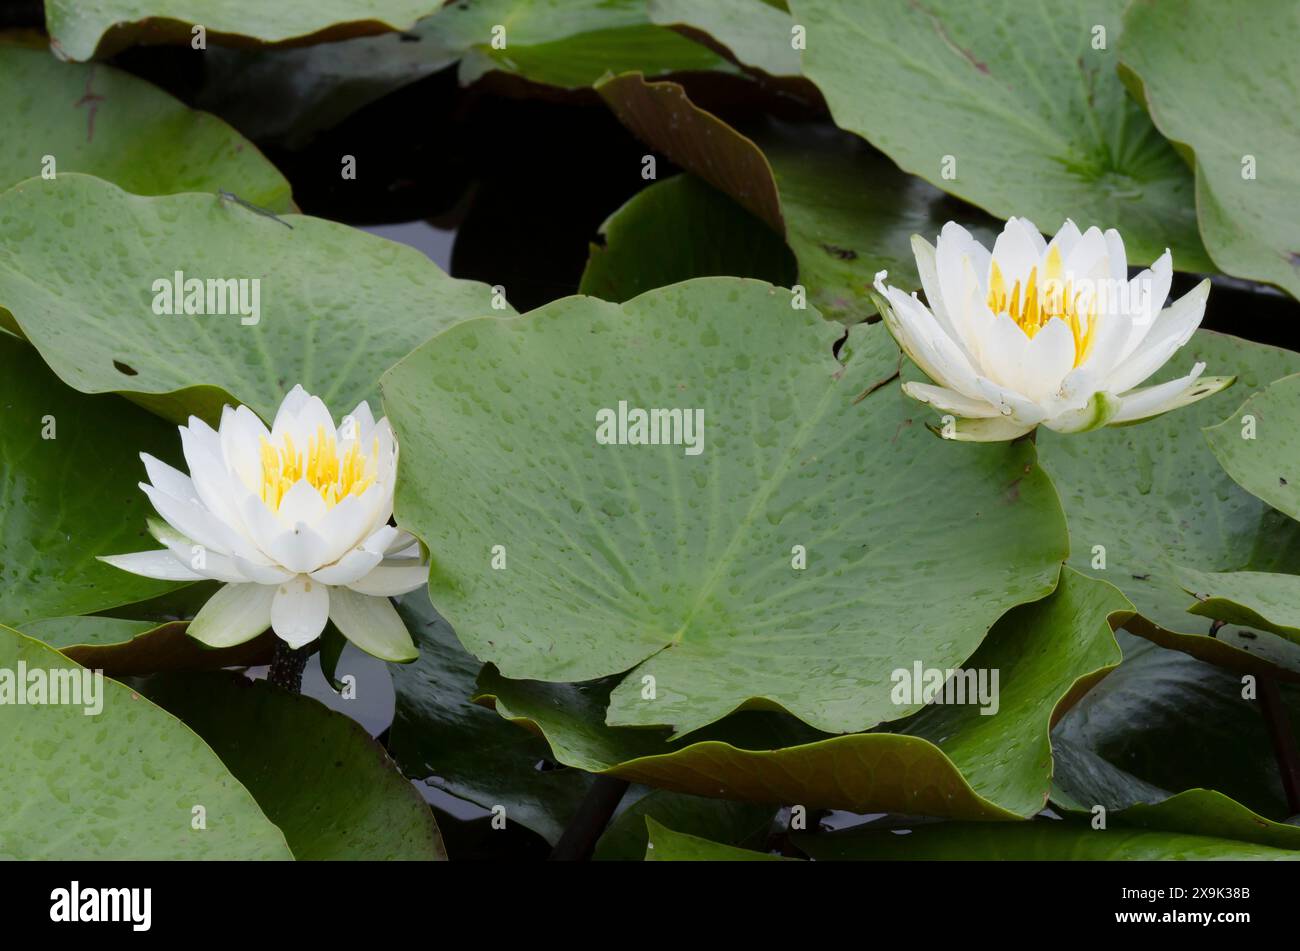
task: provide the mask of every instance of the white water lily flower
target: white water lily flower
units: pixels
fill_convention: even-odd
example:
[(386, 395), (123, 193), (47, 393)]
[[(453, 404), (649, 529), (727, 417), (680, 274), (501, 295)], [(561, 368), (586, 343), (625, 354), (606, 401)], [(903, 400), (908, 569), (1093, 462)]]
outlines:
[(398, 448), (386, 418), (376, 422), (364, 401), (337, 427), (323, 402), (297, 385), (283, 400), (270, 431), (248, 407), (225, 407), (217, 431), (193, 415), (179, 431), (189, 476), (149, 455), (141, 454), (151, 484), (139, 484), (164, 521), (149, 520), (150, 532), (164, 549), (103, 557), (103, 561), (133, 573), (159, 579), (185, 581), (212, 579), (226, 582), (189, 623), (188, 633), (212, 647), (226, 647), (245, 642), (271, 627), (290, 647), (301, 648), (320, 636), (329, 618), (350, 641), (373, 655), (392, 661), (410, 661), (417, 655), (406, 628), (388, 598), (423, 586), (428, 572), (415, 537), (388, 524), (392, 511)]
[(885, 271), (876, 275), (875, 288), (885, 299), (880, 311), (900, 347), (933, 382), (904, 383), (905, 393), (953, 417), (939, 432), (948, 438), (973, 441), (1011, 440), (1027, 434), (1041, 424), (1063, 433), (1142, 421), (1216, 393), (1232, 383), (1235, 377), (1201, 377), (1205, 364), (1197, 363), (1186, 376), (1157, 385), (1138, 388), (1190, 339), (1202, 319), (1210, 281), (1206, 280), (1162, 311), (1173, 278), (1169, 251), (1130, 281), (1123, 243), (1118, 231), (1093, 228), (1082, 234), (1069, 219), (1048, 243), (1027, 219), (1010, 218), (990, 253), (960, 225), (945, 224), (935, 247), (916, 235), (912, 243), (928, 307), (916, 297), (884, 284)]

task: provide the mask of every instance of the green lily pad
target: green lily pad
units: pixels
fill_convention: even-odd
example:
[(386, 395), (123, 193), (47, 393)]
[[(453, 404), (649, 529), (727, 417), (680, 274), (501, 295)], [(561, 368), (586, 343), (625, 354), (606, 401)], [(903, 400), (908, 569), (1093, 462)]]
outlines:
[(770, 805), (686, 795), (662, 790), (650, 790), (622, 809), (609, 824), (596, 844), (592, 858), (599, 861), (639, 861), (647, 854), (647, 821), (670, 826), (687, 834), (698, 834), (732, 847), (761, 843), (772, 825), (775, 809)]
[(732, 199), (689, 173), (654, 183), (633, 196), (601, 226), (602, 244), (593, 244), (579, 289), (581, 293), (621, 303), (647, 290), (695, 277), (719, 275), (759, 278), (785, 287), (794, 283), (795, 265), (791, 254), (780, 238)]
[(984, 214), (955, 200), (920, 179), (903, 174), (890, 161), (854, 137), (825, 124), (792, 124), (768, 122), (745, 135), (691, 102), (682, 86), (668, 82), (650, 83), (637, 74), (626, 74), (607, 79), (595, 87), (622, 123), (648, 145), (723, 192), (786, 239), (797, 260), (799, 281), (807, 288), (810, 302), (828, 316), (848, 323), (867, 319), (876, 313), (868, 292), (877, 271), (888, 270), (891, 283), (903, 288), (920, 288), (911, 241), (912, 234), (935, 235), (947, 220), (959, 220), (991, 247), (996, 230)]
[(205, 27), (208, 43), (244, 44), (316, 43), (409, 28), (419, 18), (437, 10), (442, 0), (370, 0), (361, 8), (348, 0), (314, 0), (310, 3), (265, 3), (260, 0), (45, 0), (46, 22), (53, 49), (64, 58), (78, 60), (105, 57), (135, 43), (190, 43), (194, 24)]
[(382, 748), (356, 722), (308, 697), (289, 693), (264, 682), (252, 682), (238, 674), (214, 673), (160, 675), (146, 681), (140, 689), (153, 701), (185, 722), (215, 750), (233, 774), (248, 787), (268, 817), (278, 824), (299, 860), (437, 860), (446, 858), (434, 817), (418, 791), (402, 776)]
[(1190, 613), (1273, 633), (1300, 644), (1300, 576), (1261, 572), (1206, 573), (1185, 570), (1182, 576), (1188, 591), (1197, 597), (1198, 602), (1187, 609)]
[(1221, 394), (1136, 426), (1103, 429), (1076, 437), (1041, 431), (1037, 447), (1044, 467), (1051, 475), (1067, 512), (1071, 535), (1071, 565), (1086, 574), (1113, 582), (1135, 604), (1141, 618), (1128, 629), (1212, 662), (1255, 672), (1278, 670), (1300, 671), (1300, 648), (1267, 632), (1220, 632), (1220, 638), (1208, 638), (1209, 623), (1187, 613), (1188, 597), (1179, 583), (1179, 570), (1300, 572), (1300, 527), (1237, 486), (1218, 464), (1198, 429), (1219, 420), (1237, 400), (1280, 376), (1300, 370), (1300, 354), (1200, 330), (1153, 379), (1153, 383), (1186, 373), (1194, 361), (1205, 360), (1210, 372), (1239, 375), (1234, 394)]
[(117, 396), (85, 396), (66, 387), (42, 363), (31, 347), (10, 335), (0, 336), (0, 490), (0, 621), (17, 626), (38, 619), (91, 612), (140, 601), (172, 589), (177, 585), (125, 573), (96, 560), (96, 554), (149, 548), (144, 518), (152, 509), (136, 485), (144, 473), (136, 454), (142, 450), (176, 463), (180, 447), (174, 428)]
[(489, 809), (504, 806), (506, 822), (519, 822), (554, 844), (576, 811), (593, 779), (581, 770), (554, 767), (547, 742), (471, 702), (481, 664), (466, 652), (447, 623), (434, 611), (422, 589), (397, 599), (398, 610), (420, 651), (414, 663), (390, 667), (397, 699), (388, 745), (392, 755), (407, 776)]
[(649, 20), (645, 0), (473, 0), (448, 6), (438, 17), (437, 30), (444, 43), (466, 49), (459, 68), (460, 82), (470, 84), (490, 72), (504, 72), (536, 83), (568, 89), (589, 87), (607, 73), (635, 70), (654, 75), (693, 71), (735, 71), (732, 64), (708, 48)]
[(649, 18), (659, 25), (684, 27), (704, 34), (728, 50), (737, 61), (774, 77), (797, 77), (801, 75), (800, 51), (793, 44), (793, 20), (788, 12), (762, 0), (712, 0), (708, 3), (699, 3), (688, 0), (648, 0)]
[[(341, 415), (364, 399), (376, 400), (376, 383), (381, 372), (420, 342), (469, 315), (493, 313), (490, 288), (450, 278), (418, 251), (333, 222), (294, 214), (275, 220), (213, 195), (186, 194), (151, 198), (135, 196), (96, 178), (68, 173), (53, 181), (31, 180), (0, 196), (0, 306), (7, 307), (41, 355), (68, 385), (87, 393), (118, 391), (174, 420), (193, 413), (214, 422), (222, 404), (240, 400), (269, 421), (292, 386), (301, 384)], [(227, 304), (228, 314), (155, 314), (155, 299), (172, 295), (154, 288), (155, 281), (174, 282), (178, 270), (186, 280), (260, 280), (256, 314), (251, 306), (253, 283), (244, 283), (247, 318)], [(133, 452), (145, 447), (126, 443), (124, 449)]]
[(870, 830), (831, 834), (797, 836), (796, 846), (818, 861), (853, 860), (926, 861), (931, 860), (1093, 861), (1210, 860), (1300, 860), (1298, 852), (1224, 838), (1113, 825), (1104, 830), (1094, 830), (1087, 822), (1044, 819), (1016, 825), (981, 823), (946, 823), (915, 827), (906, 834)]
[[(1233, 414), (1219, 424), (1206, 429), (1206, 435), (1215, 457), (1233, 480), (1245, 490), (1291, 518), (1300, 520), (1300, 374), (1293, 374), (1277, 381), (1252, 394)], [(1287, 367), (1293, 369), (1300, 364), (1300, 358), (1296, 358)]]
[(1157, 128), (1193, 156), (1200, 235), (1217, 267), (1230, 274), (1272, 283), (1300, 298), (1300, 242), (1294, 225), (1300, 214), (1300, 173), (1293, 158), (1300, 149), (1300, 132), (1292, 105), (1300, 96), (1300, 72), (1294, 50), (1300, 39), (1300, 10), (1288, 0), (1265, 0), (1244, 9), (1207, 0), (1179, 0), (1157, 3), (1141, 0), (1127, 8), (1119, 51), (1121, 75), (1147, 107)]
[(792, 0), (792, 17), (808, 30), (802, 70), (821, 90), (838, 125), (865, 137), (906, 170), (1000, 217), (1024, 216), (1053, 233), (1067, 217), (1086, 227), (1119, 228), (1131, 263), (1150, 263), (1170, 247), (1175, 268), (1196, 271), (1214, 270), (1197, 233), (1192, 174), (1173, 147), (1157, 131), (1141, 106), (1129, 97), (1115, 71), (1124, 0), (1068, 0), (1011, 14), (995, 0), (929, 0), (925, 3), (883, 4), (868, 16), (846, 0)]
[[(1053, 730), (1052, 739), (1057, 758), (1052, 801), (1086, 812), (1098, 804), (1113, 812), (1141, 803), (1158, 804), (1187, 789), (1214, 790), (1236, 801), (1242, 819), (1264, 827), (1290, 815), (1259, 699), (1250, 696), (1242, 676), (1127, 634), (1123, 636), (1125, 661), (1088, 692)], [(1279, 688), (1294, 728), (1300, 728), (1300, 688), (1286, 683)], [(1217, 803), (1202, 825), (1187, 830), (1216, 835), (1224, 807)]]
[[(0, 704), (0, 721), (5, 767), (0, 773), (0, 798), (7, 804), (0, 814), (0, 859), (292, 859), (280, 829), (265, 815), (251, 794), (199, 737), (177, 719), (119, 683), (101, 679), (102, 712), (87, 716), (84, 704)], [(48, 684), (56, 673), (61, 680), (90, 674), (51, 648), (0, 625), (0, 670), (38, 672)], [(207, 828), (195, 828), (197, 806)]]
[(999, 670), (999, 709), (987, 716), (975, 704), (933, 705), (881, 732), (833, 737), (798, 728), (786, 717), (755, 710), (734, 715), (685, 741), (673, 741), (666, 731), (609, 727), (602, 720), (612, 682), (572, 686), (507, 680), (488, 667), (480, 678), (480, 690), (502, 716), (543, 732), (561, 763), (683, 793), (767, 803), (801, 804), (807, 807), (980, 819), (1017, 819), (1035, 815), (1046, 803), (1053, 763), (1047, 728), (1081, 690), (1120, 659), (1110, 625), (1122, 621), (1132, 607), (1111, 587), (1066, 570), (1056, 591), (1047, 599), (1017, 608), (1000, 621), (964, 668)]
[(719, 843), (693, 835), (674, 831), (649, 817), (645, 817), (647, 840), (644, 857), (646, 861), (798, 861), (788, 857), (744, 849)]
[(253, 144), (217, 117), (193, 110), (148, 82), (107, 66), (61, 63), (45, 51), (0, 45), (0, 114), (5, 115), (8, 145), (0, 157), (0, 190), (45, 172), (45, 156), (55, 159), (54, 173), (83, 172), (106, 179), (135, 194), (153, 195), (192, 191), (232, 191), (250, 202), (277, 212), (292, 208), (290, 184)]
[[(895, 384), (900, 354), (881, 324), (851, 329), (842, 364), (831, 352), (843, 329), (809, 309), (792, 309), (790, 292), (743, 278), (702, 278), (648, 292), (621, 306), (585, 297), (565, 298), (519, 319), (470, 321), (443, 333), (394, 367), (383, 379), (385, 406), (402, 443), (396, 516), (434, 552), (429, 595), (468, 649), (510, 677), (575, 682), (632, 670), (611, 697), (610, 725), (670, 725), (685, 734), (746, 705), (780, 706), (820, 730), (851, 733), (920, 708), (890, 700), (889, 672), (922, 657), (927, 666), (951, 668), (970, 655), (1002, 612), (1051, 592), (1065, 551), (1064, 527), (1054, 491), (1024, 443), (952, 454), (911, 418), (914, 408)], [(680, 409), (676, 445), (600, 445), (596, 425), (620, 408)], [(936, 499), (961, 519), (935, 519)]]

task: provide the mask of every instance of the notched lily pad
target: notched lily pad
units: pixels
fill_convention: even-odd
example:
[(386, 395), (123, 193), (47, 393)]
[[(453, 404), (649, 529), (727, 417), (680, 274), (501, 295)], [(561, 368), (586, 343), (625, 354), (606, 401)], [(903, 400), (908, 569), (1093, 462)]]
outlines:
[[(778, 706), (829, 732), (854, 732), (919, 708), (890, 701), (889, 671), (921, 659), (928, 667), (951, 668), (969, 656), (1005, 610), (1051, 592), (1067, 547), (1056, 496), (1026, 443), (954, 451), (912, 422), (913, 407), (893, 384), (900, 356), (882, 325), (854, 327), (838, 361), (831, 352), (843, 328), (791, 305), (791, 292), (740, 278), (703, 278), (651, 291), (620, 306), (588, 298), (566, 298), (519, 319), (470, 321), (433, 339), (384, 376), (385, 406), (403, 444), (396, 516), (432, 550), (430, 597), (472, 653), (514, 677), (576, 682), (632, 670), (611, 697), (610, 725), (670, 725), (685, 734), (746, 705)], [(618, 422), (636, 408), (661, 410), (659, 445), (636, 444), (645, 432)]]

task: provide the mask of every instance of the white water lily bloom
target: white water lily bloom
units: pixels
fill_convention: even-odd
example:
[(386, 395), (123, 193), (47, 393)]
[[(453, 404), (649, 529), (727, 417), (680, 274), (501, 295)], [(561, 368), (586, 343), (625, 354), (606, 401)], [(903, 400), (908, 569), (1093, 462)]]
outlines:
[(364, 401), (337, 427), (323, 402), (297, 386), (283, 400), (270, 431), (248, 407), (224, 408), (218, 430), (192, 416), (180, 432), (188, 476), (147, 454), (141, 454), (150, 482), (139, 484), (164, 521), (149, 520), (150, 532), (164, 549), (103, 557), (103, 561), (133, 573), (159, 579), (189, 581), (212, 579), (226, 582), (189, 623), (189, 633), (212, 647), (239, 645), (270, 628), (291, 647), (300, 648), (320, 636), (328, 619), (355, 645), (385, 660), (410, 661), (417, 653), (389, 598), (425, 585), (428, 571), (414, 537), (388, 524), (392, 511), (398, 448), (386, 418), (376, 422)]
[(1082, 234), (1069, 219), (1048, 243), (1029, 220), (1010, 218), (990, 253), (957, 223), (945, 224), (935, 246), (915, 235), (912, 244), (928, 304), (884, 283), (885, 271), (876, 275), (875, 288), (885, 299), (882, 315), (901, 348), (933, 382), (904, 383), (905, 393), (954, 418), (937, 431), (948, 438), (975, 441), (1009, 440), (1025, 435), (1041, 424), (1063, 433), (1144, 420), (1207, 397), (1233, 383), (1234, 377), (1201, 377), (1205, 364), (1196, 363), (1186, 376), (1157, 385), (1138, 388), (1190, 339), (1202, 319), (1209, 288), (1208, 279), (1163, 310), (1173, 276), (1169, 251), (1130, 281), (1123, 242), (1117, 231), (1092, 228)]

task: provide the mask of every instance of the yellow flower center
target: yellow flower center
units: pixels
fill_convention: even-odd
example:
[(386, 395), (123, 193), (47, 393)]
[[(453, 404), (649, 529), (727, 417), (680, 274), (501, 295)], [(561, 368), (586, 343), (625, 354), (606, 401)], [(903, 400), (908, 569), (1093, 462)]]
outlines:
[(277, 511), (290, 488), (297, 482), (304, 479), (318, 491), (329, 509), (349, 495), (360, 496), (375, 480), (375, 467), (370, 463), (379, 455), (379, 440), (375, 438), (370, 458), (363, 452), (358, 442), (352, 442), (341, 455), (335, 436), (320, 426), (316, 435), (310, 438), (305, 452), (299, 452), (288, 432), (283, 436), (283, 444), (278, 450), (263, 436), (261, 444), (262, 480), (260, 496), (270, 509)]
[(1073, 334), (1076, 368), (1087, 359), (1093, 343), (1097, 321), (1096, 294), (1086, 296), (1086, 310), (1080, 310), (1072, 280), (1063, 280), (1061, 255), (1058, 248), (1052, 247), (1044, 264), (1044, 278), (1040, 285), (1037, 267), (1032, 268), (1022, 290), (1020, 280), (1016, 281), (1008, 294), (1005, 279), (995, 259), (991, 265), (987, 303), (993, 314), (1007, 313), (1031, 340), (1055, 316), (1067, 324)]

